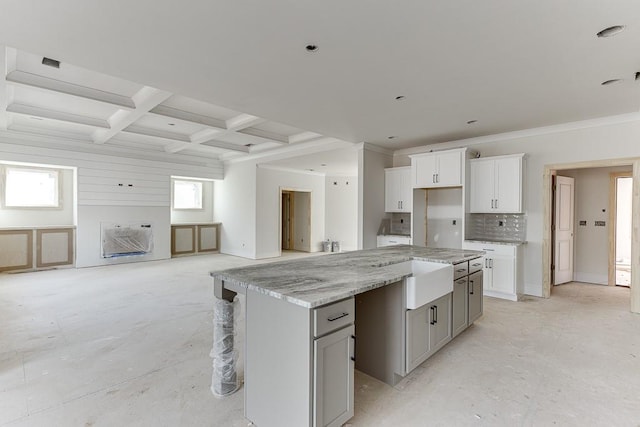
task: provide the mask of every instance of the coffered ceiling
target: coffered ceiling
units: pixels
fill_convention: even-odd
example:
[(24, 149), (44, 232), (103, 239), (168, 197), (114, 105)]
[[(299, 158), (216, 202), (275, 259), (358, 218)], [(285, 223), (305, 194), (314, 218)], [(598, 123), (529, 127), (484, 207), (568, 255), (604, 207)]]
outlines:
[[(3, 58), (7, 72), (0, 86), (0, 125), (19, 131), (47, 132), (71, 135), (84, 143), (233, 159), (305, 144), (332, 146), (366, 141), (390, 150), (635, 112), (640, 109), (640, 83), (634, 79), (640, 67), (640, 3), (636, 0), (548, 0), (532, 1), (476, 0), (371, 2), (362, 0), (342, 1), (223, 1), (115, 0), (100, 3), (77, 0), (3, 1), (0, 16), (0, 43), (7, 46)], [(612, 37), (597, 37), (599, 30), (621, 24), (625, 30)], [(42, 56), (62, 61), (59, 69), (43, 66)], [(621, 79), (617, 84), (601, 85), (610, 79)]]

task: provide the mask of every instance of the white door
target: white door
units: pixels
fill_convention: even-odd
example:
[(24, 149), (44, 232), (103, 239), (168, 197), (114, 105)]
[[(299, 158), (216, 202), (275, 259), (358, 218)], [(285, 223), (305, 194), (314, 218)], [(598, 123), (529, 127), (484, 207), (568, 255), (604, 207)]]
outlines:
[(555, 244), (554, 247), (554, 285), (557, 285), (569, 282), (573, 280), (574, 238), (574, 178), (560, 176), (556, 176), (555, 198), (554, 227)]

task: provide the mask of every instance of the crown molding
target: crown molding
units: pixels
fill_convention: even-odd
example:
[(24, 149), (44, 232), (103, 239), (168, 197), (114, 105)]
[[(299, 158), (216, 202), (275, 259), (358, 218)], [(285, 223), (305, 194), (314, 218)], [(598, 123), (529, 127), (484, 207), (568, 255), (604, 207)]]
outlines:
[(459, 148), (482, 144), (551, 134), (612, 125), (637, 121), (640, 121), (640, 112), (636, 112), (617, 115), (609, 116), (548, 126), (533, 128), (522, 130), (489, 135), (452, 141), (409, 148), (394, 151), (393, 155), (398, 156), (425, 153), (431, 151), (438, 151), (446, 149)]

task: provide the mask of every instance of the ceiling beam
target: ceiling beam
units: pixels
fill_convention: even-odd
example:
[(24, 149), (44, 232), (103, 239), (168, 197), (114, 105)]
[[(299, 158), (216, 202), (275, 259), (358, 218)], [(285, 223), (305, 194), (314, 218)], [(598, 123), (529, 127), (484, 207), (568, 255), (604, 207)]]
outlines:
[(309, 131), (305, 131), (297, 134), (292, 135), (288, 137), (288, 143), (292, 144), (296, 143), (309, 141), (321, 138), (323, 138), (323, 135), (313, 132)]
[(6, 76), (9, 72), (15, 68), (16, 62), (16, 57), (17, 53), (15, 49), (4, 46), (0, 46), (0, 70), (2, 74), (0, 76), (0, 129), (5, 130), (9, 128), (11, 119), (6, 110), (8, 106), (12, 102), (13, 94), (12, 88), (7, 85)]
[(225, 121), (227, 130), (235, 132), (254, 126), (261, 123), (264, 123), (266, 120), (259, 117), (247, 114), (240, 114)]
[(133, 124), (121, 130), (124, 132), (164, 139), (167, 140), (184, 142), (189, 143), (191, 141), (188, 135), (183, 134), (174, 132), (149, 128)]
[(129, 97), (71, 83), (19, 70), (12, 70), (6, 76), (6, 80), (8, 84), (42, 89), (48, 91), (56, 93), (61, 93), (73, 96), (87, 99), (116, 106), (120, 108), (131, 109), (135, 108), (134, 100)]
[(210, 117), (162, 105), (159, 105), (150, 110), (150, 114), (181, 120), (192, 123), (204, 125), (213, 128), (221, 130), (227, 130), (226, 122), (223, 120)]
[(262, 138), (267, 140), (267, 142), (276, 142), (279, 144), (289, 144), (289, 137), (272, 132), (264, 130), (248, 128), (241, 130), (237, 132), (246, 135), (257, 136), (258, 138)]
[(12, 113), (24, 115), (30, 117), (36, 117), (90, 126), (108, 129), (110, 128), (109, 122), (103, 119), (85, 116), (48, 109), (31, 105), (12, 103), (7, 106), (6, 111)]
[(213, 147), (225, 150), (244, 153), (249, 153), (249, 147), (211, 139), (200, 143), (176, 142), (169, 144), (165, 147), (165, 151), (171, 153), (176, 153), (183, 150), (191, 148), (195, 148), (198, 146), (204, 146)]
[(132, 99), (136, 108), (130, 111), (120, 110), (113, 114), (109, 120), (111, 128), (107, 131), (101, 130), (96, 130), (93, 135), (93, 139), (95, 143), (101, 144), (106, 142), (122, 131), (132, 126), (136, 121), (170, 97), (172, 93), (145, 86), (134, 95)]

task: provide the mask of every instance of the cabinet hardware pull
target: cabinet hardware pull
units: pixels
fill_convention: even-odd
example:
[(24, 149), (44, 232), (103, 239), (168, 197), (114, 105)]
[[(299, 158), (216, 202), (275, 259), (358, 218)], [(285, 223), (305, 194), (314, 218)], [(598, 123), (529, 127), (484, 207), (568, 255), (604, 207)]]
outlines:
[(435, 311), (435, 318), (434, 323), (437, 324), (438, 322), (438, 312), (437, 308), (438, 310), (437, 304), (435, 307), (434, 305)]
[(498, 206), (498, 199), (495, 199), (495, 207), (497, 210)]
[(462, 284), (466, 281), (463, 279), (459, 280), (455, 283)]
[(488, 260), (486, 257), (484, 261), (485, 265), (483, 266), (486, 268), (488, 268)]
[(470, 294), (473, 295), (474, 293), (474, 281), (472, 280), (470, 280), (471, 290), (470, 289)]
[(439, 183), (439, 174), (436, 174), (436, 183)]
[(463, 268), (461, 269), (456, 269), (456, 272), (463, 272), (467, 270)]
[(353, 353), (354, 355), (349, 358), (354, 362), (356, 361), (355, 355), (356, 353), (356, 337), (355, 335), (351, 335), (351, 339), (353, 340)]
[(490, 268), (493, 268), (493, 259), (490, 259)]
[(472, 266), (477, 267), (477, 266), (481, 266), (481, 263), (473, 263)]
[(326, 318), (330, 322), (332, 322), (341, 318), (345, 317), (349, 315), (349, 313), (345, 312), (344, 312), (341, 314)]
[(434, 307), (436, 306), (431, 306), (430, 308), (431, 314), (430, 325), (435, 325), (435, 312)]
[(436, 174), (433, 174), (432, 177), (432, 182), (435, 183), (436, 183)]

